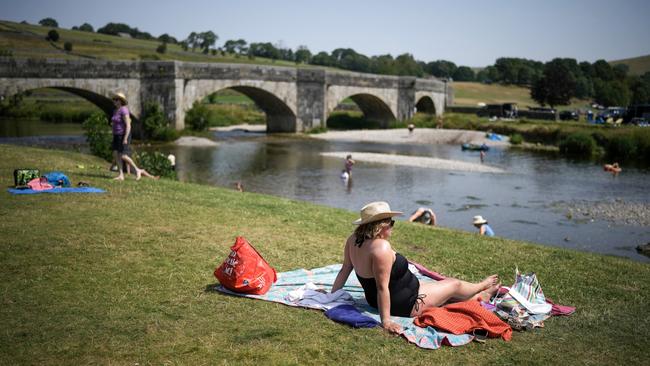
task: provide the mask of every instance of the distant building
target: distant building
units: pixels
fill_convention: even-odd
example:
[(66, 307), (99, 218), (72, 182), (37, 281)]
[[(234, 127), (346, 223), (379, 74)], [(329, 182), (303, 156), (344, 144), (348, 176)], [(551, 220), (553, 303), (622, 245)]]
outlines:
[(132, 38), (132, 36), (128, 33), (123, 32), (119, 32), (117, 35), (124, 38)]

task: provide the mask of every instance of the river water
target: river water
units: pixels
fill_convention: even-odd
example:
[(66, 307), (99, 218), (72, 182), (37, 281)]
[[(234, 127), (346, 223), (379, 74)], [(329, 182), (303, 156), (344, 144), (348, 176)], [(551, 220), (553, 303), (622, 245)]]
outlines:
[[(568, 209), (574, 204), (582, 205), (603, 202), (622, 202), (649, 204), (647, 183), (650, 172), (647, 168), (625, 167), (623, 173), (616, 177), (602, 171), (601, 164), (587, 161), (573, 161), (550, 154), (493, 147), (487, 154), (485, 163), (506, 170), (505, 174), (452, 171), (359, 162), (353, 167), (353, 179), (347, 184), (339, 178), (344, 160), (322, 156), (321, 152), (367, 152), (431, 157), (464, 161), (475, 163), (479, 162), (478, 152), (463, 152), (458, 145), (420, 145), (337, 142), (290, 136), (280, 136), (236, 131), (214, 133), (220, 146), (212, 147), (167, 146), (163, 151), (176, 154), (178, 178), (184, 181), (234, 188), (236, 182), (241, 182), (245, 190), (316, 203), (357, 212), (368, 201), (387, 200), (392, 208), (410, 214), (419, 207), (430, 207), (436, 213), (439, 225), (476, 233), (471, 221), (473, 216), (481, 215), (487, 219), (497, 236), (574, 249), (626, 257), (643, 262), (650, 260), (634, 251), (637, 245), (650, 242), (650, 226), (601, 220)], [(0, 138), (0, 142), (20, 143), (21, 138)], [(59, 141), (79, 141), (79, 137), (60, 136)], [(58, 141), (53, 137), (45, 137), (43, 141)]]

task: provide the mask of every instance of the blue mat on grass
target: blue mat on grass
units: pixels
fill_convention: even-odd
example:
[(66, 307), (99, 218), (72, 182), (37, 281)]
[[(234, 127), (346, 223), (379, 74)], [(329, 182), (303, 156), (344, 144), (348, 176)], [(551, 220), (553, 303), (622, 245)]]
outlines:
[(70, 187), (66, 188), (62, 187), (63, 188), (57, 188), (46, 190), (20, 189), (11, 188), (7, 190), (12, 194), (19, 195), (30, 194), (51, 193), (57, 194), (60, 193), (105, 193), (105, 190), (93, 187)]

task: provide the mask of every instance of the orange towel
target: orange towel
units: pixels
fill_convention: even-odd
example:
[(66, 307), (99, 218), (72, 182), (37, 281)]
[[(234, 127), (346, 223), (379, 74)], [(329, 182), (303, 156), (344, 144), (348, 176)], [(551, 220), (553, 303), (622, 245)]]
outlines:
[(489, 338), (502, 337), (506, 342), (512, 339), (512, 330), (510, 326), (495, 315), (495, 314), (481, 306), (479, 300), (469, 300), (439, 307), (426, 309), (421, 315), (414, 320), (415, 324), (421, 327), (425, 327), (429, 326), (455, 334), (471, 333), (476, 329), (482, 329), (487, 330)]

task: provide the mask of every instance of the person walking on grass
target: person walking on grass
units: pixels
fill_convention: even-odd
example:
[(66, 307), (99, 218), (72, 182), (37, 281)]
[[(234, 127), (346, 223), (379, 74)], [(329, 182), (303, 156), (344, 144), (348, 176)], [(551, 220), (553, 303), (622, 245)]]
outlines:
[(352, 223), (358, 226), (346, 241), (343, 256), (343, 263), (330, 291), (333, 293), (342, 288), (353, 269), (364, 290), (365, 297), (369, 305), (378, 310), (383, 328), (393, 334), (399, 334), (403, 331), (400, 325), (391, 320), (391, 316), (408, 317), (418, 317), (428, 308), (440, 306), (450, 301), (462, 301), (472, 299), (479, 299), (487, 301), (496, 293), (500, 285), (497, 274), (492, 275), (477, 283), (472, 283), (452, 278), (430, 283), (420, 283), (418, 279), (408, 268), (408, 262), (406, 258), (393, 250), (389, 241), (395, 221), (391, 218), (402, 214), (402, 212), (392, 211), (387, 202), (373, 202), (364, 206), (360, 211), (360, 218)]
[(137, 167), (133, 160), (129, 157), (131, 136), (131, 122), (129, 110), (127, 106), (128, 102), (124, 93), (115, 93), (112, 98), (113, 103), (115, 107), (111, 120), (113, 137), (112, 145), (113, 157), (118, 167), (119, 175), (113, 179), (118, 180), (124, 180), (123, 164), (126, 163), (130, 165), (134, 168), (136, 175), (136, 180), (140, 180), (143, 171)]

